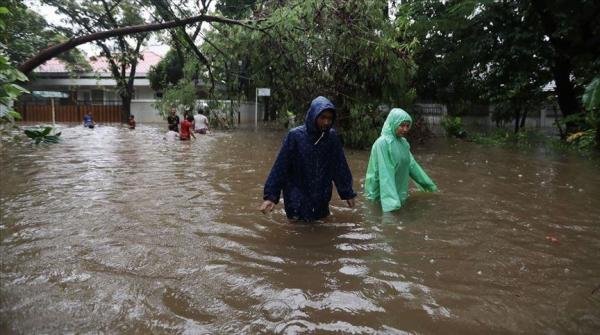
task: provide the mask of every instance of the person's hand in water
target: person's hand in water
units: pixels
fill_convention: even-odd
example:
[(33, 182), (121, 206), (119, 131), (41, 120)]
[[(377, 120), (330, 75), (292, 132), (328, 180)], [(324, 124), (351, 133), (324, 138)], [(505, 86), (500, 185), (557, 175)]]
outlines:
[(272, 211), (275, 205), (275, 203), (269, 200), (265, 200), (260, 207), (261, 212), (264, 214), (266, 214)]
[(350, 199), (346, 200), (347, 204), (349, 208), (353, 208), (355, 204), (355, 201), (353, 197), (352, 199)]

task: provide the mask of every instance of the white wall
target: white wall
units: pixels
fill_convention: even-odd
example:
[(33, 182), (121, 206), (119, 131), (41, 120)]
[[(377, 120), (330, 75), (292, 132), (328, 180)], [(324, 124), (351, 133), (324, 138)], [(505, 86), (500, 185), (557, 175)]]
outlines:
[(143, 100), (141, 99), (131, 100), (131, 114), (134, 115), (137, 123), (166, 123), (166, 121), (159, 115), (159, 111), (151, 105), (156, 101), (153, 99), (149, 99)]
[[(131, 101), (131, 114), (133, 114), (138, 123), (166, 123), (166, 120), (159, 115), (159, 111), (151, 105), (157, 100), (151, 99), (136, 99)], [(235, 122), (237, 123), (238, 120), (237, 115), (239, 115), (240, 124), (253, 124), (255, 116), (255, 106), (254, 102), (240, 102), (239, 114), (235, 113)], [(264, 105), (260, 103), (258, 105), (258, 123), (262, 122), (264, 111)]]
[(155, 99), (154, 92), (150, 87), (144, 86), (142, 87), (135, 87), (135, 99), (138, 100), (153, 100)]

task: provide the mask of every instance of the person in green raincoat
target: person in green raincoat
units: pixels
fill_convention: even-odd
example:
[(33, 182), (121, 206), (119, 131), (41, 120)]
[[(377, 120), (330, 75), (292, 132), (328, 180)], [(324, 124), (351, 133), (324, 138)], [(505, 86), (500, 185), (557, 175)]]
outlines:
[(390, 111), (381, 131), (381, 135), (373, 144), (369, 161), (364, 185), (366, 198), (375, 201), (380, 201), (383, 211), (387, 212), (400, 209), (407, 199), (409, 181), (411, 177), (421, 191), (437, 192), (437, 187), (415, 160), (410, 150), (410, 146), (405, 137), (410, 129), (413, 120), (408, 113), (399, 108), (395, 108)]

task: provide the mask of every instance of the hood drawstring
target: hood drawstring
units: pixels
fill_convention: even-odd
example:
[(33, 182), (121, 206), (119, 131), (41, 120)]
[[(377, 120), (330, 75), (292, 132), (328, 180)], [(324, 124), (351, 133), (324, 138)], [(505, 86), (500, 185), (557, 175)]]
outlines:
[(324, 130), (321, 134), (321, 135), (314, 144), (315, 145), (319, 144), (318, 143), (323, 137), (325, 133)]

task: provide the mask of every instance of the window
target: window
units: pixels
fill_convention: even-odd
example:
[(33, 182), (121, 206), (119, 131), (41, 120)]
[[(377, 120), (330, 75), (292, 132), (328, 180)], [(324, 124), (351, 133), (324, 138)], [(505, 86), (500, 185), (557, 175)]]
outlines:
[(95, 105), (103, 105), (104, 103), (104, 94), (103, 90), (99, 89), (94, 89), (92, 90), (91, 91), (91, 103)]
[(84, 90), (86, 91), (80, 91), (78, 95), (78, 101), (88, 103), (91, 101), (91, 96), (90, 91)]

